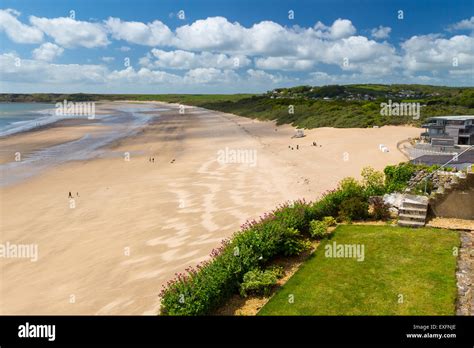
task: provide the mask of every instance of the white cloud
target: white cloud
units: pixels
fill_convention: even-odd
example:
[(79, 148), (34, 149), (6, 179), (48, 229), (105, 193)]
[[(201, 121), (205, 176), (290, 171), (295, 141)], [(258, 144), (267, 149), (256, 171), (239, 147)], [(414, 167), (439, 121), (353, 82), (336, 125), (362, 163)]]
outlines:
[(171, 84), (179, 82), (182, 78), (180, 76), (161, 71), (153, 71), (146, 68), (142, 68), (137, 71), (132, 67), (127, 67), (126, 69), (120, 70), (116, 70), (108, 74), (108, 83), (119, 82), (132, 82), (136, 84), (161, 84), (165, 83), (167, 84), (171, 83)]
[(106, 27), (114, 39), (121, 40), (136, 44), (152, 46), (169, 45), (173, 37), (173, 34), (169, 28), (159, 20), (156, 20), (150, 23), (145, 24), (141, 22), (127, 21), (122, 21), (121, 19), (111, 17), (105, 21)]
[(22, 23), (16, 18), (20, 16), (20, 14), (17, 10), (8, 9), (4, 10), (0, 10), (0, 32), (4, 31), (11, 41), (24, 44), (38, 43), (42, 42), (43, 38), (43, 33), (39, 29), (26, 25)]
[(246, 55), (258, 54), (275, 56), (290, 55), (296, 54), (300, 48), (317, 39), (336, 40), (351, 36), (357, 31), (349, 20), (338, 19), (330, 26), (326, 26), (319, 21), (314, 28), (303, 29), (299, 28), (288, 28), (271, 21), (263, 21), (255, 24), (248, 28), (244, 27), (237, 22), (232, 23), (223, 17), (210, 17), (203, 20), (198, 20), (188, 25), (181, 26), (176, 29), (176, 36), (172, 42), (177, 47), (189, 50), (201, 50), (227, 52), (239, 52)]
[(283, 80), (283, 76), (271, 74), (261, 70), (248, 69), (250, 70), (247, 70), (247, 74), (250, 79), (251, 82), (258, 83), (268, 83), (275, 84), (279, 83)]
[(33, 50), (33, 57), (38, 60), (47, 61), (51, 61), (62, 54), (64, 50), (63, 48), (55, 44), (47, 42), (43, 44), (39, 47)]
[(244, 39), (241, 45), (236, 48), (251, 53), (260, 55), (281, 56), (294, 55), (296, 52), (296, 46), (299, 41), (303, 39), (304, 33), (299, 33), (294, 30), (286, 28), (276, 23), (269, 21), (264, 21), (254, 25), (245, 31), (242, 35)]
[(332, 25), (330, 29), (330, 38), (333, 39), (339, 39), (351, 36), (355, 34), (356, 30), (351, 21), (346, 19), (337, 19)]
[(463, 35), (454, 36), (449, 39), (442, 38), (438, 35), (430, 35), (414, 36), (401, 44), (404, 53), (403, 62), (405, 68), (411, 72), (420, 71), (445, 71), (455, 68), (454, 63), (456, 63), (458, 69), (472, 68), (474, 64), (474, 52), (471, 47), (474, 47), (474, 37)]
[(325, 25), (321, 22), (317, 22), (314, 28), (318, 37), (335, 40), (351, 36), (355, 34), (356, 30), (351, 21), (346, 19), (339, 18), (333, 22), (333, 24), (329, 27)]
[(240, 78), (234, 71), (230, 70), (223, 70), (212, 68), (197, 68), (188, 71), (184, 76), (184, 82), (192, 84), (211, 84), (215, 85), (225, 83), (235, 82)]
[[(299, 82), (296, 75), (282, 76), (281, 72), (305, 71), (307, 80), (333, 83), (367, 81), (387, 81), (396, 77), (416, 82), (419, 75), (426, 81), (444, 83), (443, 78), (447, 81), (467, 81), (472, 75), (474, 37), (461, 35), (446, 38), (438, 34), (414, 36), (401, 43), (399, 47), (383, 40), (390, 36), (391, 28), (382, 26), (372, 29), (369, 37), (358, 35), (356, 29), (350, 20), (340, 18), (328, 25), (318, 22), (313, 27), (286, 26), (270, 21), (262, 21), (246, 27), (223, 17), (211, 17), (180, 26), (173, 30), (159, 20), (147, 23), (121, 20), (111, 17), (102, 22), (79, 21), (63, 17), (50, 19), (46, 18), (30, 17), (31, 26), (19, 22), (20, 14), (13, 10), (0, 10), (0, 29), (15, 43), (41, 43), (45, 34), (53, 38), (55, 43), (45, 43), (32, 52), (34, 60), (22, 60), (21, 68), (7, 67), (5, 75), (10, 80), (16, 74), (17, 81), (28, 81), (32, 84), (64, 84), (69, 86), (71, 81), (83, 84), (117, 84), (129, 82), (147, 85), (197, 86), (218, 86), (217, 91), (241, 85), (244, 89), (267, 84), (273, 86)], [(81, 47), (90, 48), (107, 46), (112, 39), (135, 45), (153, 46), (151, 51), (141, 58), (139, 67), (111, 71), (105, 65), (53, 64), (48, 63), (62, 54), (65, 48)], [(451, 30), (473, 30), (474, 21), (473, 17), (461, 21), (451, 26)], [(114, 57), (99, 55), (101, 62), (113, 62)], [(132, 48), (128, 46), (117, 46), (116, 50), (127, 53)], [(3, 55), (1, 60), (12, 64), (11, 56)], [(326, 65), (331, 66), (331, 74), (324, 70)], [(454, 59), (459, 63), (457, 67), (453, 65)]]
[(309, 81), (311, 85), (322, 85), (333, 84), (337, 82), (336, 78), (335, 77), (324, 72), (316, 71), (318, 72), (313, 72), (308, 75), (310, 75), (310, 79)]
[(469, 30), (474, 31), (474, 16), (473, 16), (469, 19), (465, 19), (452, 25), (450, 28), (452, 30)]
[(288, 71), (295, 70), (295, 71), (302, 70), (306, 70), (310, 69), (314, 66), (315, 62), (309, 59), (300, 59), (280, 57), (270, 57), (266, 58), (255, 58), (255, 66), (260, 69), (269, 70), (284, 70)]
[[(108, 72), (105, 67), (98, 65), (62, 64), (52, 64), (48, 62), (39, 60), (20, 59), (17, 55), (10, 53), (0, 55), (0, 65), (2, 68), (1, 80), (8, 82), (27, 82), (35, 85), (62, 84), (66, 85), (73, 84), (79, 84), (84, 85), (101, 83), (105, 82)], [(20, 64), (16, 64), (19, 60)]]
[(315, 55), (315, 59), (326, 64), (335, 65), (339, 66), (343, 71), (358, 71), (370, 74), (388, 74), (394, 71), (394, 69), (400, 65), (400, 59), (394, 47), (387, 43), (379, 43), (373, 40), (370, 40), (363, 36), (352, 36), (340, 40), (323, 42), (317, 50), (311, 50)]
[(79, 47), (84, 47), (89, 48), (105, 46), (109, 44), (106, 32), (102, 25), (95, 23), (80, 21), (67, 17), (60, 17), (51, 19), (32, 16), (29, 21), (36, 27), (55, 40), (56, 43), (66, 48)]
[(196, 53), (182, 50), (168, 51), (153, 48), (150, 54), (140, 60), (141, 64), (148, 67), (175, 69), (185, 70), (197, 68), (237, 69), (247, 66), (251, 61), (246, 57), (241, 55), (230, 56), (222, 53), (216, 54), (209, 52)]
[[(208, 84), (213, 85), (225, 84), (238, 81), (239, 77), (234, 71), (211, 68), (199, 68), (189, 70), (182, 76), (158, 70), (143, 68), (136, 70), (132, 67), (128, 67), (122, 70), (116, 70), (110, 71), (107, 67), (100, 65), (58, 64), (52, 64), (48, 62), (39, 60), (21, 59), (18, 55), (11, 53), (0, 54), (0, 64), (3, 68), (0, 81), (20, 83), (24, 82), (33, 84), (52, 85), (79, 86), (100, 84), (116, 86), (122, 84), (132, 83), (138, 85), (160, 85), (164, 86), (171, 85), (180, 86)], [(17, 64), (18, 60), (22, 63)]]
[(375, 38), (376, 39), (384, 39), (388, 38), (392, 29), (389, 27), (380, 26), (377, 28), (373, 28), (371, 31), (371, 36)]
[(209, 50), (234, 51), (241, 45), (244, 37), (244, 33), (246, 29), (237, 23), (230, 23), (225, 17), (210, 17), (204, 20), (198, 20), (189, 25), (186, 25), (176, 28), (176, 46), (190, 50)]

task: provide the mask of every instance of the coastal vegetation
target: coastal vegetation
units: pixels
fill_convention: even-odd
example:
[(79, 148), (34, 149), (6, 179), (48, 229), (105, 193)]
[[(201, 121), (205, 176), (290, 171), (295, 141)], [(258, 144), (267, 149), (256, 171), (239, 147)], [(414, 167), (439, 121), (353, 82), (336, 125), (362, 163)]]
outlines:
[[(358, 85), (337, 85), (316, 87), (308, 86), (301, 86), (290, 88), (278, 88), (263, 94), (235, 94), (231, 95), (215, 94), (211, 95), (199, 94), (158, 94), (154, 95), (126, 94), (0, 94), (0, 102), (57, 102), (66, 99), (72, 101), (126, 100), (145, 101), (159, 101), (186, 104), (263, 120), (274, 120), (279, 124), (290, 124), (302, 128), (329, 127), (347, 128), (410, 124), (420, 126), (427, 117), (443, 115), (461, 115), (474, 114), (474, 87), (450, 87), (419, 85), (396, 85), (360, 84)], [(420, 118), (404, 115), (381, 115), (381, 104), (389, 101), (396, 103), (420, 103)]]

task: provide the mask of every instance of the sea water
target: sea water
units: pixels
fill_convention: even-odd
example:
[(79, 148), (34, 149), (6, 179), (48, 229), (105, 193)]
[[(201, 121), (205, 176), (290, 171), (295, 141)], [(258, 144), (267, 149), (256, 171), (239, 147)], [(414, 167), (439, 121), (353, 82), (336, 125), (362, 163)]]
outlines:
[[(0, 165), (0, 187), (9, 185), (21, 181), (55, 165), (70, 161), (82, 160), (111, 155), (103, 149), (111, 143), (121, 138), (133, 135), (154, 118), (159, 116), (159, 111), (166, 111), (171, 109), (139, 107), (135, 108), (118, 108), (114, 114), (98, 115), (90, 121), (101, 128), (91, 133), (85, 133), (81, 138), (38, 150), (21, 157), (21, 161), (14, 161), (6, 163)], [(52, 104), (35, 105), (22, 103), (22, 106), (11, 106), (12, 104), (3, 104), (2, 106), (9, 105), (10, 111), (9, 121), (4, 121), (4, 127), (3, 132), (11, 134), (29, 129), (59, 120), (51, 108)], [(153, 114), (147, 113), (151, 111), (158, 112)]]
[(54, 104), (42, 103), (0, 103), (0, 136), (4, 136), (32, 129), (36, 127), (52, 123), (60, 119), (55, 113)]

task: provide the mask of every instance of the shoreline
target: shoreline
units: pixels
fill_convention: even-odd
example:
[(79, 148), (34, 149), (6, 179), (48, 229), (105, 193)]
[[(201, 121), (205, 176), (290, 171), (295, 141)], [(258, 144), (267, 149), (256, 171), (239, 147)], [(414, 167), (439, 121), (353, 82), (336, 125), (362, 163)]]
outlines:
[[(4, 314), (156, 314), (159, 306), (158, 294), (162, 285), (178, 272), (207, 258), (209, 253), (223, 239), (233, 234), (243, 222), (272, 209), (280, 203), (301, 198), (313, 200), (346, 176), (359, 177), (362, 166), (369, 165), (376, 169), (405, 160), (395, 147), (397, 140), (418, 134), (419, 129), (412, 127), (388, 126), (376, 129), (348, 129), (322, 128), (307, 130), (304, 138), (291, 138), (296, 129), (288, 125), (278, 126), (272, 121), (261, 121), (195, 107), (186, 107), (184, 115), (178, 113), (176, 104), (145, 102), (156, 106), (165, 105), (172, 109), (144, 126), (137, 134), (119, 139), (105, 147), (106, 156), (86, 160), (62, 163), (20, 183), (1, 188), (2, 242), (38, 244), (39, 261), (0, 259), (2, 277), (0, 305)], [(57, 127), (21, 135), (26, 140), (44, 144), (47, 131), (50, 141), (68, 138), (90, 130), (75, 126)], [(257, 155), (255, 167), (245, 163), (218, 163), (217, 152), (225, 148), (255, 150)], [(383, 154), (377, 147), (382, 141), (391, 151)], [(75, 208), (69, 207), (68, 192), (73, 193)], [(349, 152), (348, 162), (343, 160), (343, 152)], [(123, 156), (128, 151), (131, 160), (125, 161)], [(104, 104), (114, 108), (116, 102)], [(315, 139), (319, 147), (311, 146)]]

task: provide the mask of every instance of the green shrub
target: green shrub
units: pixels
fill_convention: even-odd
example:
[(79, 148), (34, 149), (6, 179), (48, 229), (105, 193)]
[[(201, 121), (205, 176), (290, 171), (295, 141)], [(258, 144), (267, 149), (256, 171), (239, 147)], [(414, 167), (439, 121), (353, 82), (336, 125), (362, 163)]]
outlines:
[(284, 204), (270, 214), (266, 214), (257, 221), (250, 221), (242, 226), (242, 230), (234, 235), (231, 241), (224, 242), (221, 247), (211, 253), (212, 260), (199, 265), (196, 269), (188, 268), (186, 274), (179, 274), (164, 287), (160, 294), (161, 300), (161, 314), (166, 315), (204, 315), (210, 313), (226, 301), (230, 296), (238, 291), (245, 274), (251, 270), (259, 268), (266, 262), (280, 255), (292, 255), (300, 253), (310, 247), (309, 241), (305, 241), (298, 228), (308, 231), (310, 217), (313, 213), (310, 205), (301, 200), (290, 205)]
[(343, 199), (346, 199), (354, 197), (363, 197), (365, 192), (364, 186), (357, 181), (356, 179), (349, 177), (347, 177), (342, 180), (339, 184), (338, 190), (341, 191), (341, 196), (342, 194)]
[(368, 217), (368, 203), (363, 199), (359, 197), (352, 197), (342, 202), (339, 213), (339, 218), (344, 221), (362, 220)]
[(322, 220), (328, 227), (333, 226), (337, 225), (336, 224), (336, 219), (334, 217), (330, 216), (327, 216), (322, 219)]
[(250, 294), (268, 296), (272, 288), (277, 282), (278, 279), (281, 278), (283, 272), (281, 268), (275, 268), (273, 269), (268, 269), (264, 271), (257, 269), (252, 270), (244, 274), (242, 283), (240, 286), (240, 294), (242, 297), (246, 297)]
[(301, 236), (300, 232), (296, 228), (289, 227), (286, 231), (283, 243), (283, 255), (288, 256), (297, 255), (306, 250), (311, 246), (306, 241), (300, 238)]
[(400, 163), (399, 165), (389, 166), (385, 167), (384, 171), (385, 175), (385, 184), (386, 192), (400, 192), (404, 190), (407, 186), (410, 179), (417, 169), (416, 166), (408, 162), (406, 163)]
[(311, 214), (308, 209), (308, 204), (303, 201), (297, 201), (282, 206), (274, 213), (276, 219), (285, 225), (296, 229), (305, 235), (307, 232), (309, 227), (308, 222), (309, 224), (308, 214)]
[(334, 190), (326, 193), (319, 201), (315, 202), (312, 208), (313, 212), (313, 219), (320, 219), (326, 216), (331, 216), (336, 217), (338, 213), (340, 205), (343, 199), (341, 191)]
[[(402, 192), (408, 187), (408, 183), (411, 178), (416, 175), (417, 172), (422, 171), (426, 172), (427, 174), (432, 173), (441, 167), (438, 165), (427, 166), (427, 165), (414, 164), (407, 162), (408, 163), (403, 163), (393, 166), (388, 166), (384, 169), (385, 177), (385, 186), (386, 192)], [(413, 193), (420, 194), (424, 192), (425, 188), (425, 181), (423, 180), (417, 183), (413, 189)], [(426, 184), (426, 189), (427, 193), (430, 193), (433, 187), (433, 182), (430, 179)]]
[(315, 238), (316, 239), (321, 239), (327, 236), (327, 232), (328, 226), (325, 222), (317, 220), (312, 220), (310, 223), (310, 231), (311, 237)]
[(366, 167), (362, 169), (361, 175), (363, 178), (363, 183), (366, 197), (383, 195), (385, 192), (384, 173), (377, 171), (370, 167)]
[(338, 216), (342, 202), (353, 197), (358, 197), (362, 199), (366, 199), (365, 191), (364, 187), (353, 178), (344, 178), (339, 184), (336, 190), (327, 191), (319, 201), (315, 202), (312, 208), (312, 219), (320, 220), (327, 216), (338, 217)]

